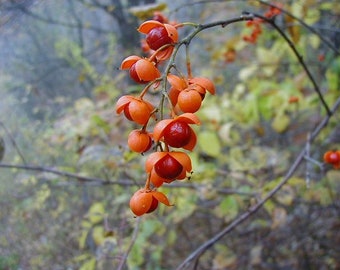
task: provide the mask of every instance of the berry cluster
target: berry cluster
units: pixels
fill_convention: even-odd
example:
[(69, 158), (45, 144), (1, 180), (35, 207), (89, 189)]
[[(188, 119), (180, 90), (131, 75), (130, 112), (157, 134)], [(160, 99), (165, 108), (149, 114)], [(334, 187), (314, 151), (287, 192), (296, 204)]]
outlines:
[[(199, 125), (200, 121), (194, 113), (198, 111), (207, 92), (215, 94), (215, 86), (209, 79), (202, 77), (192, 77), (190, 68), (187, 64), (188, 76), (183, 76), (176, 67), (177, 75), (170, 72), (174, 65), (170, 60), (164, 71), (160, 71), (160, 65), (170, 58), (179, 47), (178, 36), (178, 29), (182, 24), (170, 24), (164, 16), (158, 13), (152, 20), (145, 21), (139, 26), (138, 31), (146, 35), (142, 45), (143, 51), (149, 54), (148, 58), (135, 55), (129, 56), (122, 61), (121, 69), (127, 69), (132, 80), (139, 84), (147, 84), (138, 96), (126, 95), (119, 98), (116, 104), (116, 113), (124, 114), (127, 119), (141, 126), (141, 128), (132, 130), (128, 137), (128, 145), (131, 150), (138, 153), (145, 153), (152, 148), (153, 152), (146, 158), (145, 171), (147, 175), (145, 186), (134, 193), (130, 201), (130, 207), (133, 213), (137, 216), (152, 212), (157, 208), (159, 202), (169, 206), (171, 205), (165, 194), (156, 189), (166, 183), (170, 183), (176, 180), (182, 180), (188, 178), (192, 173), (192, 163), (187, 151), (192, 151), (196, 145), (197, 137), (191, 125)], [(145, 99), (145, 95), (152, 86), (162, 93), (158, 108)], [(165, 106), (167, 106), (168, 117), (165, 117)]]
[(340, 151), (338, 150), (336, 151), (328, 151), (324, 154), (323, 158), (325, 160), (323, 161), (330, 164), (334, 166), (332, 167), (335, 169), (340, 169)]
[[(251, 28), (252, 30), (250, 34), (248, 35), (243, 36), (243, 40), (250, 43), (256, 43), (258, 38), (262, 32), (262, 28), (261, 24), (265, 21), (263, 19), (259, 18), (254, 18), (253, 20), (249, 21), (246, 22), (246, 27)], [(262, 15), (266, 18), (271, 19), (280, 14), (282, 5), (283, 4), (279, 3), (275, 6), (279, 7), (277, 8), (274, 6), (270, 6), (269, 9)]]

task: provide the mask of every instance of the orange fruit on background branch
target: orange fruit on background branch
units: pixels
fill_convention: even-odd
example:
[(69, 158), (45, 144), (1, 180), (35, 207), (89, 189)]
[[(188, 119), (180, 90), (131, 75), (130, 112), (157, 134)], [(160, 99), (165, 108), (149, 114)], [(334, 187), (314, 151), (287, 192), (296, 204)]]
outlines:
[(324, 162), (331, 164), (335, 169), (339, 169), (340, 167), (340, 152), (339, 150), (337, 151), (328, 151), (323, 155)]

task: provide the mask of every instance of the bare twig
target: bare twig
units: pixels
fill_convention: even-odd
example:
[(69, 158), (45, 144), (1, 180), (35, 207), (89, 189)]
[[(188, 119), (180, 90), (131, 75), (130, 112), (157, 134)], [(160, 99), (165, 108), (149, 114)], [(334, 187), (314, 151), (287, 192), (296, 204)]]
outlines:
[(314, 28), (317, 28), (313, 26), (313, 27), (304, 22), (303, 20), (294, 15), (290, 12), (276, 5), (265, 1), (260, 0), (256, 0), (260, 3), (264, 5), (272, 7), (279, 10), (283, 13), (292, 18), (298, 22), (303, 26), (316, 35), (321, 39), (324, 44), (325, 44), (331, 49), (338, 55), (340, 55), (340, 52), (338, 48), (337, 48), (327, 39), (319, 32)]
[[(0, 163), (0, 168), (17, 169), (21, 170), (36, 171), (45, 172), (50, 173), (68, 178), (74, 179), (83, 184), (90, 185), (111, 185), (130, 186), (134, 186), (139, 185), (135, 180), (131, 179), (125, 179), (113, 181), (100, 178), (93, 177), (83, 176), (79, 174), (62, 171), (57, 169), (44, 166), (25, 165), (15, 164)], [(206, 185), (203, 184), (197, 184), (190, 182), (185, 183), (181, 182), (176, 183), (172, 183), (171, 185), (167, 185), (168, 188), (184, 188), (198, 190)], [(234, 189), (225, 188), (221, 188), (216, 191), (221, 194), (236, 194), (244, 196), (254, 196), (255, 194), (251, 192), (247, 192), (241, 191)]]
[[(306, 64), (303, 59), (303, 58), (297, 50), (293, 43), (283, 31), (277, 25), (273, 19), (268, 19), (268, 18), (258, 14), (252, 14), (256, 17), (261, 19), (265, 21), (274, 27), (277, 31), (288, 44), (290, 48), (291, 48), (298, 60), (305, 71), (309, 79), (313, 85), (314, 89), (318, 96), (322, 104), (326, 111), (329, 116), (331, 115), (331, 111), (323, 96), (319, 87), (315, 80)], [(247, 14), (249, 13), (244, 13)]]
[[(194, 259), (202, 255), (207, 249), (213, 245), (223, 237), (234, 229), (240, 224), (254, 214), (269, 200), (280, 190), (283, 185), (285, 185), (292, 176), (296, 170), (303, 161), (305, 157), (306, 149), (306, 145), (298, 155), (294, 162), (288, 170), (286, 174), (283, 178), (271, 191), (267, 193), (265, 197), (250, 208), (245, 212), (239, 216), (232, 222), (226, 227), (209, 240), (205, 242), (190, 254), (176, 269), (181, 270), (185, 269)], [(327, 126), (328, 122), (332, 115), (340, 106), (340, 98), (338, 98), (331, 110), (331, 114), (326, 116), (323, 120), (313, 131), (310, 135), (310, 140), (311, 142), (317, 137), (321, 130)]]
[(4, 123), (0, 121), (0, 123), (1, 127), (2, 127), (12, 143), (17, 152), (21, 159), (24, 164), (28, 164), (27, 163), (18, 145), (17, 144), (15, 139), (11, 132), (10, 132), (4, 124)]
[(126, 261), (136, 241), (139, 230), (140, 225), (141, 221), (141, 217), (138, 217), (134, 229), (131, 239), (130, 244), (128, 248), (124, 254), (117, 269), (117, 270), (121, 270), (125, 268), (124, 267), (126, 263)]

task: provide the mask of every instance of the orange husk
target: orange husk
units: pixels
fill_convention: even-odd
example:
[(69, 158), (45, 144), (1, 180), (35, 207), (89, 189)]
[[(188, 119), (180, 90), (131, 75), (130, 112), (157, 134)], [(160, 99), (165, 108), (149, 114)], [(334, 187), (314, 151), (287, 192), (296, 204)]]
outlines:
[(157, 191), (152, 191), (152, 196), (160, 202), (168, 206), (172, 206), (172, 203), (171, 205), (168, 199), (164, 193)]
[(201, 106), (202, 102), (202, 98), (199, 92), (195, 91), (196, 90), (185, 89), (179, 93), (177, 102), (179, 106), (180, 109), (184, 112), (193, 113), (197, 111)]
[(139, 59), (135, 64), (135, 69), (138, 76), (140, 80), (147, 81), (151, 81), (156, 79), (160, 77), (161, 75), (161, 74), (154, 64), (149, 61), (145, 59)]
[(192, 151), (196, 145), (197, 141), (197, 136), (192, 128), (190, 128), (191, 130), (191, 135), (190, 139), (188, 143), (181, 148), (191, 151)]
[(178, 96), (180, 92), (181, 91), (173, 87), (171, 87), (168, 92), (168, 95), (171, 102), (172, 106), (176, 106), (178, 98)]
[(161, 50), (162, 51), (157, 52), (156, 57), (158, 61), (163, 61), (169, 59), (171, 56), (174, 48), (175, 47), (171, 46), (165, 49)]
[(186, 88), (187, 88), (187, 84), (185, 80), (177, 76), (172, 74), (168, 74), (167, 77), (168, 82), (169, 82), (172, 87), (178, 90), (182, 90)]
[(182, 152), (170, 152), (169, 155), (170, 155), (174, 158), (182, 165), (186, 172), (191, 172), (192, 168), (191, 160), (189, 156), (186, 153)]
[(164, 26), (167, 32), (169, 37), (171, 38), (174, 43), (176, 43), (178, 40), (178, 32), (176, 28), (172, 25), (168, 24), (164, 24)]
[(130, 200), (129, 204), (132, 211), (136, 216), (140, 216), (146, 213), (150, 208), (153, 200), (153, 196), (151, 192), (145, 192), (145, 190), (143, 189), (141, 189), (134, 193)]
[(168, 152), (154, 152), (149, 155), (145, 163), (145, 171), (148, 173), (150, 173), (152, 170), (155, 164), (162, 158), (168, 154)]
[(155, 172), (154, 168), (153, 167), (150, 173), (150, 180), (152, 184), (156, 187), (159, 187), (167, 180), (161, 177)]
[(135, 152), (141, 153), (147, 151), (151, 146), (151, 139), (149, 135), (144, 131), (138, 130), (134, 130), (132, 131), (131, 131), (128, 137), (128, 145), (131, 150)]
[(200, 125), (200, 121), (198, 117), (195, 114), (191, 113), (184, 113), (182, 114), (177, 117), (176, 116), (176, 120), (180, 120), (188, 124), (195, 124)]
[(127, 69), (131, 68), (131, 66), (137, 62), (137, 61), (143, 59), (140, 57), (135, 55), (131, 55), (133, 56), (130, 56), (124, 59), (121, 64), (120, 69)]
[(134, 99), (134, 100), (129, 103), (128, 107), (130, 115), (132, 120), (137, 123), (142, 125), (146, 124), (150, 117), (150, 115), (153, 110), (153, 106), (149, 103), (143, 100)]
[(191, 79), (190, 79), (189, 83), (192, 84), (196, 84), (202, 87), (212, 94), (215, 94), (215, 87), (212, 81), (206, 78), (202, 77), (195, 77)]
[(150, 20), (146, 21), (141, 24), (137, 30), (142, 33), (147, 34), (154, 28), (157, 27), (164, 27), (164, 24), (158, 21), (154, 20)]
[(131, 102), (131, 100), (136, 99), (132, 96), (127, 95), (120, 97), (116, 103), (115, 109), (116, 107), (116, 113), (120, 114), (124, 109), (127, 104)]
[(173, 119), (165, 119), (160, 121), (155, 125), (153, 133), (153, 137), (156, 142), (160, 141), (160, 140), (163, 135), (164, 130), (169, 124), (173, 122)]

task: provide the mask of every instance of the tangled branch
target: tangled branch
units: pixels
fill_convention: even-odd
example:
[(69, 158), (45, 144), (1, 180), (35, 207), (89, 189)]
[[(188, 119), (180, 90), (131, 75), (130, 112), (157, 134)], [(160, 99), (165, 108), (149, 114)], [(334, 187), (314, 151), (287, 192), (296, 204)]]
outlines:
[[(282, 180), (270, 191), (266, 194), (264, 198), (251, 207), (245, 212), (239, 216), (232, 222), (226, 227), (217, 234), (208, 240), (191, 253), (175, 270), (180, 270), (184, 269), (196, 258), (200, 257), (206, 250), (212, 246), (223, 237), (234, 229), (240, 224), (254, 214), (269, 200), (286, 184), (293, 175), (297, 169), (305, 159), (306, 152), (308, 145), (306, 144), (304, 148), (300, 152)], [(335, 103), (332, 109), (330, 109), (330, 114), (328, 114), (310, 134), (309, 143), (312, 142), (327, 125), (330, 119), (335, 112), (339, 109), (340, 105), (340, 98), (338, 98)]]

